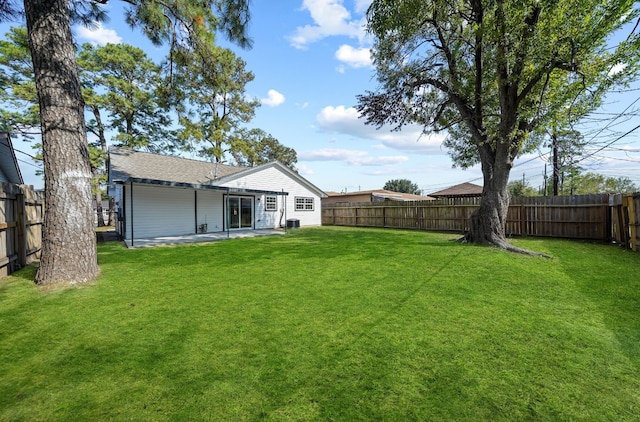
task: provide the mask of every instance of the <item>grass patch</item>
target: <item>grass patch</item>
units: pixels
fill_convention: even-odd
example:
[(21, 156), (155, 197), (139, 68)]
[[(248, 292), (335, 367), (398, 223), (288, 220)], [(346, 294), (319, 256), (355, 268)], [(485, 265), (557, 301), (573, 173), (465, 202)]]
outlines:
[(551, 260), (451, 242), (452, 236), (423, 232), (344, 228), (309, 228), (278, 236), (227, 240), (219, 243), (127, 250), (117, 242), (99, 244), (100, 278), (90, 286), (44, 291), (32, 285), (34, 268), (27, 268), (0, 282), (0, 420), (346, 420), (638, 420), (640, 409), (640, 255), (605, 245), (545, 239), (522, 239), (514, 241), (517, 246), (551, 255)]

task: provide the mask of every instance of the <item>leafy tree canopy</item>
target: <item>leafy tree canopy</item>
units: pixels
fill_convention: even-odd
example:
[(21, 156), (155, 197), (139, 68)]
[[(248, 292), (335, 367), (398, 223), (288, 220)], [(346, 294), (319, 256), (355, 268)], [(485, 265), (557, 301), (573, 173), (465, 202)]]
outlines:
[(386, 182), (383, 189), (391, 191), (411, 194), (420, 195), (421, 191), (418, 185), (414, 183), (407, 179), (393, 179)]
[[(87, 43), (82, 45), (77, 59), (81, 72), (80, 76), (84, 86), (83, 95), (88, 106), (94, 106), (106, 110), (109, 114), (109, 122), (106, 128), (117, 131), (114, 141), (117, 145), (134, 149), (145, 149), (153, 152), (172, 151), (176, 145), (169, 140), (173, 138), (167, 128), (172, 124), (168, 114), (168, 108), (161, 100), (160, 90), (162, 85), (161, 68), (150, 59), (142, 49), (126, 44), (109, 44), (99, 47)], [(89, 126), (97, 124), (95, 120), (89, 122)]]
[(235, 55), (231, 50), (211, 45), (207, 50), (207, 55), (183, 51), (174, 57), (178, 66), (172, 76), (178, 89), (174, 90), (174, 100), (178, 110), (180, 124), (185, 128), (178, 134), (190, 147), (202, 156), (221, 162), (226, 152), (231, 150), (235, 133), (254, 117), (256, 108), (261, 105), (257, 99), (248, 98), (245, 93), (246, 85), (254, 79), (253, 73), (247, 70), (245, 61)]
[(530, 187), (525, 181), (519, 180), (515, 180), (517, 181), (509, 182), (508, 186), (511, 197), (522, 196), (539, 196), (538, 191), (534, 188)]
[(0, 94), (0, 129), (30, 138), (34, 135), (39, 134), (39, 109), (37, 103), (37, 96), (35, 84), (33, 77), (33, 68), (28, 41), (28, 36), (26, 28), (10, 28), (9, 32), (5, 34), (6, 39), (0, 40), (0, 83), (1, 87)]
[(368, 124), (379, 126), (391, 124), (399, 128), (408, 124), (421, 124), (425, 132), (446, 131), (448, 135), (445, 143), (455, 165), (465, 168), (480, 162), (483, 174), (483, 197), (479, 208), (471, 217), (466, 241), (492, 244), (513, 250), (506, 240), (505, 229), (509, 198), (507, 185), (510, 171), (517, 156), (538, 146), (546, 129), (553, 126), (566, 127), (600, 105), (604, 94), (613, 87), (627, 84), (639, 74), (640, 37), (633, 33), (615, 45), (611, 45), (612, 36), (639, 16), (632, 0), (526, 0), (522, 1), (374, 0), (368, 10), (368, 30), (374, 38), (372, 53), (380, 89), (358, 97), (358, 109)]
[(296, 151), (292, 148), (282, 145), (276, 138), (260, 129), (252, 129), (238, 131), (237, 137), (233, 141), (230, 151), (236, 164), (251, 167), (274, 161), (278, 161), (296, 172), (297, 155)]
[[(640, 191), (640, 186), (634, 184), (632, 180), (627, 177), (609, 177), (593, 172), (589, 172), (583, 173), (574, 168), (562, 173), (558, 193), (560, 195), (581, 195), (601, 193), (619, 193), (636, 192)], [(548, 182), (546, 195), (553, 195), (551, 183)]]

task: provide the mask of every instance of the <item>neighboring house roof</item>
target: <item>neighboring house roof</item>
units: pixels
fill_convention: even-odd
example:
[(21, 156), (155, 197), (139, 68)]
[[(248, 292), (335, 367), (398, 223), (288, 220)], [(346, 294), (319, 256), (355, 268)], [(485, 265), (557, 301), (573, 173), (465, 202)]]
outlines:
[(428, 194), (433, 197), (476, 197), (482, 195), (483, 187), (481, 186), (466, 182), (466, 183), (459, 184), (437, 192), (432, 193)]
[(199, 185), (212, 184), (222, 177), (245, 170), (244, 169), (219, 163), (214, 163), (172, 156), (162, 155), (113, 147), (109, 150), (110, 162), (110, 172), (109, 176), (110, 182), (122, 182), (132, 179), (146, 179)]
[(377, 190), (370, 190), (344, 193), (338, 192), (326, 192), (328, 197), (333, 199), (338, 197), (347, 201), (351, 198), (362, 196), (370, 196), (372, 200), (383, 200), (406, 201), (418, 201), (433, 200), (434, 198), (427, 196), (416, 195), (405, 193), (395, 192), (382, 189)]
[(316, 192), (320, 197), (327, 196), (324, 192), (290, 169), (277, 161), (254, 167), (241, 167), (184, 158), (136, 151), (120, 148), (111, 148), (109, 152), (110, 161), (109, 168), (109, 183), (133, 181), (151, 181), (168, 182), (175, 185), (187, 185), (204, 187), (211, 186), (218, 186), (259, 171), (272, 167), (276, 167), (311, 190)]
[(283, 164), (277, 161), (273, 161), (265, 164), (254, 167), (248, 167), (240, 168), (241, 171), (233, 173), (227, 176), (225, 176), (215, 181), (218, 183), (227, 183), (257, 172), (270, 168), (276, 168), (289, 175), (293, 179), (311, 191), (317, 194), (321, 198), (327, 197), (326, 193), (292, 170)]
[(24, 182), (20, 171), (15, 153), (9, 134), (5, 132), (0, 132), (0, 181), (5, 181), (14, 184), (23, 184)]

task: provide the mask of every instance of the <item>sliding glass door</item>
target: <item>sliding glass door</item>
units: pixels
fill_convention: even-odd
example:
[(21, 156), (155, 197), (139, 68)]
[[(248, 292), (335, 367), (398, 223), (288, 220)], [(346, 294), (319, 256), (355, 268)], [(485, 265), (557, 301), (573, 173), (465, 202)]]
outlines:
[(244, 229), (253, 227), (253, 198), (249, 197), (228, 197), (227, 216), (228, 214), (228, 225), (229, 229)]

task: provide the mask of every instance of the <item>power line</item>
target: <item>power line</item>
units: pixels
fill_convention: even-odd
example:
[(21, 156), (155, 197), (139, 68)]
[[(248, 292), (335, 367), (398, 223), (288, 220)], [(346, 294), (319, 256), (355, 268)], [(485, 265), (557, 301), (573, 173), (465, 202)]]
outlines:
[(39, 169), (41, 169), (43, 168), (39, 166), (30, 162), (17, 158), (16, 159), (16, 160), (23, 163)]
[(586, 160), (586, 159), (591, 157), (605, 149), (609, 147), (616, 142), (640, 128), (640, 125), (637, 125), (637, 126), (616, 138), (612, 141), (603, 146), (595, 151), (587, 155), (576, 161), (576, 163)]

